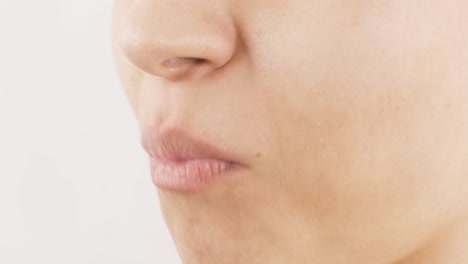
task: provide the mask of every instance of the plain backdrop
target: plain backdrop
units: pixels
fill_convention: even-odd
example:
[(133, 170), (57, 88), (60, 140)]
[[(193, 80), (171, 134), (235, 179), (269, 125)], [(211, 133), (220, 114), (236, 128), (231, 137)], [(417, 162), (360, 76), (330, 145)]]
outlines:
[(11, 264), (134, 264), (179, 263), (175, 248), (162, 218), (156, 191), (151, 182), (146, 156), (139, 144), (137, 125), (116, 76), (111, 53), (110, 33), (112, 0), (0, 0), (0, 263)]

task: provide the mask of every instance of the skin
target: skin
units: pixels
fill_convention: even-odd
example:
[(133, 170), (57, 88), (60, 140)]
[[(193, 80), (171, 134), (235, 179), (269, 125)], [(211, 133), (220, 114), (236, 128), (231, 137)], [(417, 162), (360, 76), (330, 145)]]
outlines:
[(468, 18), (468, 0), (398, 0), (392, 1), (304, 0), (116, 0), (113, 24), (113, 47), (117, 69), (127, 96), (141, 126), (178, 127), (234, 153), (247, 168), (203, 192), (183, 193), (158, 190), (165, 219), (178, 248), (183, 263), (362, 263), (468, 263), (468, 181)]

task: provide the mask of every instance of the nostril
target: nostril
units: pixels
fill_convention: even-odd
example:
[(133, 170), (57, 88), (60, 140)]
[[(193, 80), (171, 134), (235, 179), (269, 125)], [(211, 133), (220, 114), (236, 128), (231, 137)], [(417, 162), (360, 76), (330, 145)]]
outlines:
[(208, 60), (200, 58), (199, 58), (195, 58), (193, 59), (195, 64), (201, 64), (206, 62)]
[(174, 57), (167, 59), (161, 63), (161, 69), (158, 74), (161, 75), (165, 78), (173, 81), (181, 78), (184, 76), (191, 76), (200, 75), (206, 72), (211, 69), (210, 64), (211, 66), (211, 61), (207, 59), (200, 58), (194, 57)]
[(172, 68), (177, 68), (190, 65), (196, 65), (201, 64), (206, 62), (208, 60), (201, 58), (181, 57), (172, 57), (162, 62), (161, 64), (163, 67)]

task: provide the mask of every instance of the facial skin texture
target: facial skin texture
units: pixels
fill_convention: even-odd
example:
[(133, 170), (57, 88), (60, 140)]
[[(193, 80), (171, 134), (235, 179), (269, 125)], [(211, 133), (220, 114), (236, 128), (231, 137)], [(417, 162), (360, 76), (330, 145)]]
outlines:
[[(398, 0), (390, 1), (356, 0), (116, 0), (113, 27), (113, 47), (119, 76), (141, 128), (153, 123), (158, 128), (179, 127), (213, 144), (219, 144), (236, 155), (247, 168), (203, 192), (183, 193), (158, 190), (164, 215), (183, 262), (192, 264), (221, 263), (361, 263), (468, 263), (468, 221), (468, 0)], [(203, 59), (168, 60), (181, 57)]]

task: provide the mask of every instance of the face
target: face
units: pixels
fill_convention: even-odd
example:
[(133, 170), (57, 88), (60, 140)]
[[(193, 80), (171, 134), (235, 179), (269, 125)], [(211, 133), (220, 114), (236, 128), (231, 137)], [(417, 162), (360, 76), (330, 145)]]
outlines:
[(158, 189), (165, 219), (184, 263), (290, 263), (291, 258), (300, 263), (388, 263), (400, 260), (433, 238), (433, 231), (459, 219), (468, 210), (462, 202), (468, 200), (468, 25), (466, 18), (468, 3), (463, 0), (399, 0), (393, 1), (303, 0), (116, 0), (113, 27), (113, 45), (116, 64), (124, 88), (140, 126), (161, 128), (178, 127), (207, 142), (220, 145), (234, 155), (245, 167), (229, 176), (229, 180), (221, 181), (199, 192), (182, 192)]

